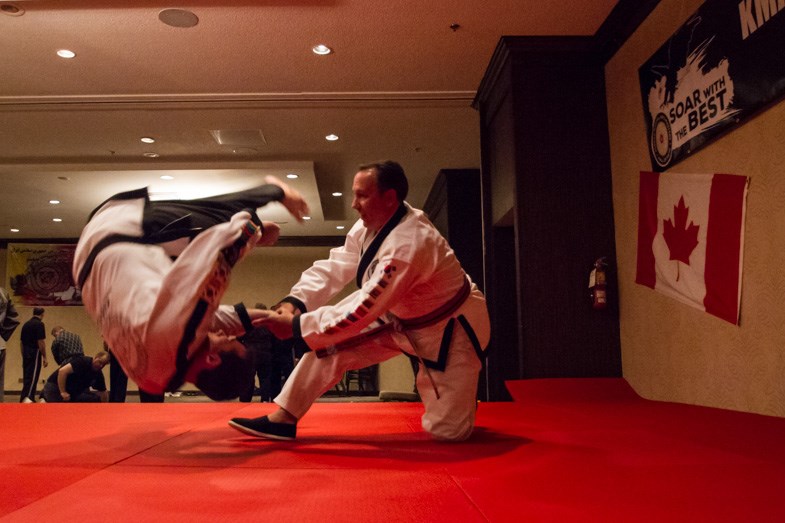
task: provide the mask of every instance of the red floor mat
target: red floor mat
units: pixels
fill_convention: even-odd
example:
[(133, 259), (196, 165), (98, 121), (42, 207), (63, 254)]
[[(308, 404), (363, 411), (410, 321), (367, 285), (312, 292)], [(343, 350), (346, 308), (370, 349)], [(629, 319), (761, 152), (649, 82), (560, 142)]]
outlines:
[(467, 443), (447, 444), (431, 441), (419, 427), (422, 405), (410, 403), (318, 403), (300, 423), (296, 442), (276, 442), (246, 437), (225, 424), (233, 416), (258, 416), (272, 411), (273, 405), (230, 403), (91, 405), (0, 405), (0, 438), (5, 446), (0, 461), (0, 516), (10, 521), (79, 520), (86, 514), (99, 521), (304, 521), (359, 520), (365, 522), (418, 521), (785, 521), (785, 503), (780, 499), (785, 467), (785, 419), (639, 399), (623, 380), (551, 380), (518, 381), (509, 385), (516, 402), (480, 404), (475, 434)]

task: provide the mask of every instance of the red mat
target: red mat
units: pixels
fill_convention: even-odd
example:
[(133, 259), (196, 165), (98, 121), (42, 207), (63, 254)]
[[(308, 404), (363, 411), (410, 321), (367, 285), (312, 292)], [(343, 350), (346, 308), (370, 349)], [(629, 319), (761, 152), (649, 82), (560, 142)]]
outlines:
[(40, 521), (44, 519), (115, 521), (360, 521), (365, 522), (424, 521), (785, 521), (785, 504), (781, 496), (785, 467), (785, 419), (643, 400), (623, 380), (553, 379), (509, 383), (515, 402), (480, 404), (475, 435), (466, 443), (448, 444), (433, 442), (419, 428), (422, 405), (409, 403), (318, 403), (300, 423), (296, 442), (277, 442), (248, 438), (225, 425), (233, 416), (258, 416), (273, 410), (271, 405), (231, 403), (62, 405), (0, 404), (0, 439), (4, 443), (0, 463), (0, 521)]

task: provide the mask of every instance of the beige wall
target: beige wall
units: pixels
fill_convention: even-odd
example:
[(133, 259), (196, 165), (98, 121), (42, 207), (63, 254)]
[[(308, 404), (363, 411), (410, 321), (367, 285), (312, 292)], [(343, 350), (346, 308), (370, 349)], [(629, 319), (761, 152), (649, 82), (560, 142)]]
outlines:
[(623, 375), (642, 396), (649, 398), (781, 416), (785, 416), (785, 311), (781, 305), (785, 291), (785, 109), (785, 103), (780, 102), (670, 169), (674, 173), (725, 173), (745, 175), (751, 177), (747, 205), (740, 326), (736, 326), (668, 298), (648, 288), (635, 284), (638, 208), (639, 170), (651, 170), (637, 70), (687, 19), (702, 4), (702, 0), (663, 0), (640, 28), (606, 67), (607, 94), (613, 177), (613, 194), (619, 273)]
[[(256, 249), (234, 269), (230, 285), (222, 301), (226, 303), (236, 303), (242, 301), (251, 307), (260, 301), (269, 307), (287, 294), (291, 286), (315, 259), (328, 257), (329, 247), (274, 247)], [(87, 354), (94, 354), (102, 349), (102, 340), (94, 324), (81, 307), (47, 307), (44, 319), (47, 330), (47, 349), (51, 346), (52, 339), (50, 333), (53, 326), (59, 325), (81, 336)], [(401, 356), (380, 365), (380, 390), (401, 391), (410, 392), (413, 387), (413, 376), (408, 360)], [(19, 337), (21, 330), (21, 325), (8, 342), (5, 373), (5, 389), (9, 391), (20, 391), (22, 371)], [(4, 287), (8, 288), (6, 273), (6, 250), (0, 248), (0, 272)], [(16, 304), (22, 324), (32, 316), (32, 307)], [(45, 380), (54, 369), (54, 362), (48, 350), (50, 366), (42, 371), (41, 379)], [(133, 383), (129, 383), (129, 390), (137, 390)], [(104, 370), (108, 381), (108, 369)], [(350, 285), (346, 291), (354, 290)], [(184, 389), (194, 389), (191, 385)]]

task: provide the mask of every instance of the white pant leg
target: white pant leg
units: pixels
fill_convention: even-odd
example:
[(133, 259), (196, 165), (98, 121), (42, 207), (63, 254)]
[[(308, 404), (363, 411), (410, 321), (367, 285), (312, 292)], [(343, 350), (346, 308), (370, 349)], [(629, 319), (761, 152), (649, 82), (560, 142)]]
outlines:
[(322, 358), (317, 358), (315, 353), (311, 352), (306, 353), (296, 366), (286, 381), (279, 395), (273, 401), (298, 419), (305, 415), (313, 403), (339, 381), (347, 370), (360, 369), (384, 361), (401, 354), (400, 350), (390, 337), (384, 335), (360, 347), (342, 350), (332, 355)]
[(428, 369), (441, 397), (437, 399), (431, 382), (421, 363), (417, 378), (417, 388), (425, 407), (425, 412), (422, 417), (422, 428), (438, 440), (461, 441), (467, 439), (471, 434), (475, 421), (477, 385), (482, 365), (468, 337), (460, 324), (456, 322), (444, 372)]

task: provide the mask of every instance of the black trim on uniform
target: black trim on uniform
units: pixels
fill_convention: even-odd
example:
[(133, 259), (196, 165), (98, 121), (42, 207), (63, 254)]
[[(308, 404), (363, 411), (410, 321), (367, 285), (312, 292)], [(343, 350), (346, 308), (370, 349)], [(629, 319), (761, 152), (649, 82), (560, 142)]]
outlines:
[(377, 235), (373, 240), (366, 251), (362, 255), (358, 268), (356, 278), (356, 283), (358, 288), (362, 288), (362, 279), (365, 272), (375, 257), (383, 242), (390, 233), (400, 222), (407, 213), (407, 208), (402, 202), (393, 215), (381, 229)]
[(137, 189), (119, 193), (112, 196), (103, 201), (102, 203), (92, 210), (88, 218), (88, 222), (92, 219), (96, 212), (102, 208), (107, 202), (115, 200), (132, 200), (141, 198), (145, 199), (146, 205), (149, 201), (148, 188), (140, 188), (142, 189)]
[(149, 242), (143, 238), (133, 236), (114, 234), (105, 237), (96, 244), (90, 252), (83, 266), (79, 273), (77, 281), (78, 286), (82, 287), (89, 276), (94, 264), (96, 258), (101, 251), (115, 243), (126, 242), (141, 244), (149, 244)]
[[(178, 346), (176, 358), (176, 370), (166, 387), (165, 391), (173, 392), (182, 386), (185, 381), (185, 377), (190, 366), (190, 362), (188, 358), (188, 348), (195, 338), (197, 328), (203, 320), (208, 308), (207, 301), (200, 299), (197, 303), (184, 329), (183, 335)], [(197, 351), (194, 356), (199, 352)]]
[(438, 358), (436, 361), (425, 359), (421, 359), (427, 368), (443, 372), (447, 364), (447, 358), (452, 339), (456, 319), (457, 319), (473, 346), (476, 353), (481, 362), (485, 357), (476, 334), (466, 318), (462, 314), (449, 320), (445, 328), (440, 347)]
[(481, 361), (485, 358), (485, 354), (476, 335), (473, 329), (464, 315), (459, 315), (457, 318), (467, 335), (474, 348), (476, 353), (478, 357)]
[(241, 302), (234, 305), (234, 309), (238, 316), (245, 330), (244, 334), (247, 334), (253, 330), (254, 328), (252, 321), (247, 311), (247, 307)]
[(278, 303), (288, 303), (294, 306), (302, 313), (308, 312), (306, 307), (304, 303), (300, 300), (292, 296), (287, 296)]
[(298, 315), (293, 317), (292, 322), (292, 336), (295, 341), (303, 341), (300, 320), (300, 316)]
[(455, 322), (455, 318), (450, 318), (445, 327), (439, 350), (438, 359), (435, 361), (422, 358), (422, 360), (426, 367), (442, 372), (445, 370), (447, 362), (447, 357), (453, 334)]

